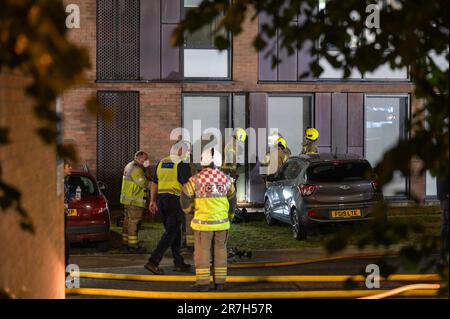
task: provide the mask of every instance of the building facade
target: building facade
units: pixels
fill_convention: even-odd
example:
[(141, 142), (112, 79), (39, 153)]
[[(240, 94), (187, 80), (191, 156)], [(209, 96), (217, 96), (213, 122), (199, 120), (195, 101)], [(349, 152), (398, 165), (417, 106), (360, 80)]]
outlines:
[[(76, 144), (81, 158), (108, 187), (108, 197), (112, 204), (117, 203), (123, 167), (138, 149), (146, 150), (154, 164), (168, 153), (172, 144), (170, 134), (174, 128), (182, 127), (192, 132), (194, 120), (201, 120), (202, 128), (215, 127), (221, 130), (234, 127), (277, 128), (282, 133), (293, 153), (298, 155), (304, 127), (315, 126), (320, 132), (318, 143), (321, 152), (355, 153), (365, 157), (374, 165), (382, 158), (383, 152), (392, 146), (401, 138), (408, 138), (407, 124), (412, 114), (421, 104), (413, 95), (413, 87), (408, 77), (408, 70), (391, 70), (385, 65), (369, 75), (353, 72), (349, 80), (341, 80), (342, 72), (321, 61), (324, 72), (320, 78), (298, 79), (307, 70), (309, 60), (316, 58), (308, 55), (307, 45), (290, 56), (280, 47), (277, 38), (270, 40), (268, 47), (274, 47), (282, 63), (271, 69), (271, 62), (265, 51), (257, 53), (252, 46), (252, 41), (262, 24), (268, 21), (268, 17), (260, 16), (254, 20), (247, 19), (239, 36), (229, 37), (230, 48), (222, 52), (215, 49), (210, 33), (215, 23), (186, 38), (183, 47), (173, 48), (170, 44), (170, 35), (186, 11), (198, 5), (199, 0), (78, 0), (65, 2), (79, 4), (81, 15), (81, 28), (69, 30), (71, 39), (89, 50), (92, 65), (85, 84), (66, 94), (61, 98), (65, 117), (64, 136), (65, 142)], [(386, 194), (390, 199), (405, 201), (413, 195), (423, 199), (434, 194), (432, 179), (412, 173), (421, 163), (413, 160), (411, 174), (406, 177), (398, 175), (386, 189)], [(240, 203), (259, 203), (263, 202), (264, 186), (257, 165), (248, 165), (239, 180), (238, 195)], [(110, 124), (88, 114), (83, 104), (94, 95), (114, 113), (114, 120)], [(300, 23), (301, 17), (291, 23)]]

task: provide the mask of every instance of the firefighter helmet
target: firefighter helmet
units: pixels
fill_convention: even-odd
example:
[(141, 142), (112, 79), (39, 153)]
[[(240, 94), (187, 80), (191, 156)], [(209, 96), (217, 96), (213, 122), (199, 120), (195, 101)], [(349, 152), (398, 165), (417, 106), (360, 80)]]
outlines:
[(285, 150), (287, 148), (287, 144), (284, 138), (280, 137), (276, 140), (275, 145), (279, 145), (281, 144)]
[(236, 139), (242, 142), (245, 142), (246, 138), (247, 138), (247, 134), (245, 130), (242, 128), (237, 128), (235, 131), (235, 133)]
[(309, 140), (314, 141), (318, 139), (319, 135), (319, 133), (317, 129), (310, 127), (305, 130), (305, 138)]

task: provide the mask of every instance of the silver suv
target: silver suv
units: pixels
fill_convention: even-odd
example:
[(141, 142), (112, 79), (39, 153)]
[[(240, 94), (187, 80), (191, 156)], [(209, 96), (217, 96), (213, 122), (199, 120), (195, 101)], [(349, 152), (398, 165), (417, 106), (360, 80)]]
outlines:
[(271, 183), (265, 193), (265, 206), (264, 210), (266, 222), (270, 225), (275, 219), (292, 225), (294, 239), (306, 239), (309, 227), (329, 223), (339, 223), (353, 221), (362, 221), (370, 219), (373, 206), (378, 202), (383, 200), (383, 195), (377, 182), (370, 163), (366, 160), (350, 154), (339, 155), (331, 154), (321, 154), (312, 156), (303, 155), (289, 158), (280, 169), (275, 176), (269, 176), (267, 181)]

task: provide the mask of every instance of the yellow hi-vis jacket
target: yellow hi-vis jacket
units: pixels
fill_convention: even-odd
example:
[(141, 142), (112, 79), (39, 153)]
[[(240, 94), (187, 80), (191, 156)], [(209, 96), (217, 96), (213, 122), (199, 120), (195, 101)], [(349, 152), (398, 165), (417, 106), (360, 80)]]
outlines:
[(178, 163), (173, 162), (169, 156), (162, 159), (158, 164), (156, 172), (157, 177), (158, 181), (158, 194), (170, 194), (180, 196), (182, 185), (178, 180)]
[(120, 203), (125, 205), (141, 207), (145, 208), (146, 204), (148, 186), (150, 181), (146, 177), (146, 176), (144, 171), (134, 160), (126, 165), (123, 176), (121, 191)]
[(232, 219), (236, 205), (235, 187), (232, 179), (217, 168), (206, 168), (190, 178), (183, 188), (180, 200), (181, 206), (185, 213), (189, 214), (194, 210), (194, 217), (191, 223), (191, 228), (198, 231), (217, 231), (228, 230), (230, 227), (230, 219)]

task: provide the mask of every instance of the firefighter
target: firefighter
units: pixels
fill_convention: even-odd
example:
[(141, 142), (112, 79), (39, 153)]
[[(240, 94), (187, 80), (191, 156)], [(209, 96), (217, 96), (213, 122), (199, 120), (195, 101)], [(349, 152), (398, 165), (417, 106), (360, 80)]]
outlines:
[(317, 129), (310, 127), (309, 127), (305, 130), (304, 137), (304, 141), (302, 145), (302, 150), (301, 154), (310, 155), (316, 155), (319, 153), (317, 147), (315, 143), (319, 136), (319, 133)]
[(181, 249), (181, 238), (182, 228), (185, 217), (180, 205), (180, 196), (182, 185), (188, 181), (191, 176), (191, 169), (188, 162), (183, 161), (183, 151), (185, 151), (187, 146), (179, 147), (178, 141), (172, 148), (171, 155), (164, 158), (158, 163), (151, 188), (151, 197), (150, 212), (155, 215), (157, 211), (160, 211), (163, 221), (165, 231), (144, 267), (151, 272), (155, 274), (164, 274), (163, 270), (158, 267), (166, 251), (170, 247), (172, 252), (174, 264), (174, 271), (186, 271), (190, 269), (191, 265), (185, 263), (180, 251)]
[(197, 291), (208, 291), (210, 282), (210, 260), (212, 260), (213, 271), (214, 289), (219, 291), (223, 290), (226, 279), (227, 271), (227, 247), (228, 231), (230, 227), (230, 222), (236, 207), (236, 193), (232, 178), (219, 170), (222, 161), (221, 154), (213, 148), (204, 150), (201, 159), (201, 164), (203, 169), (189, 180), (183, 187), (180, 200), (182, 208), (186, 214), (195, 214), (191, 224), (194, 230), (195, 244), (194, 256), (196, 271), (196, 284), (193, 288)]
[(272, 176), (276, 174), (279, 169), (290, 156), (290, 152), (287, 147), (287, 144), (284, 138), (279, 137), (271, 147), (268, 154), (266, 154), (266, 157), (262, 165), (267, 167), (267, 175)]
[(238, 155), (244, 152), (240, 152), (243, 148), (243, 143), (245, 143), (247, 136), (246, 131), (242, 128), (237, 128), (233, 136), (227, 143), (224, 148), (224, 159), (221, 171), (229, 175), (236, 180), (238, 176), (237, 172), (238, 166)]
[(141, 151), (137, 151), (134, 157), (134, 160), (126, 165), (123, 176), (120, 201), (124, 206), (124, 217), (122, 233), (122, 239), (125, 246), (126, 244), (128, 252), (141, 253), (145, 253), (146, 249), (139, 244), (138, 235), (138, 225), (142, 218), (146, 207), (146, 200), (148, 196), (148, 189), (150, 182), (145, 173), (145, 171), (150, 165), (147, 152)]

